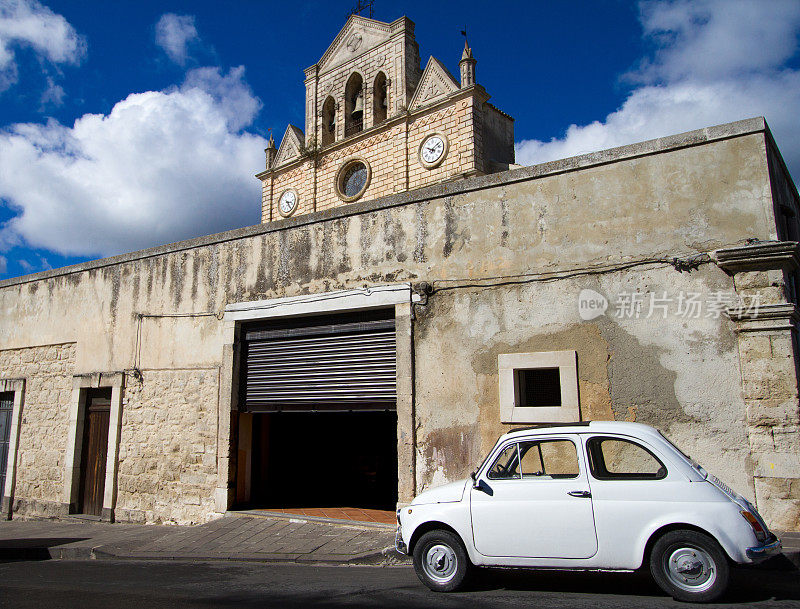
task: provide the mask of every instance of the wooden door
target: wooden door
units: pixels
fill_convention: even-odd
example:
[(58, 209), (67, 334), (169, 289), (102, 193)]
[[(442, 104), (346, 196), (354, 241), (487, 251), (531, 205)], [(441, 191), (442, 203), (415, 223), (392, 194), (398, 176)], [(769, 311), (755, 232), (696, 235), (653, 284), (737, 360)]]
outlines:
[(110, 389), (100, 389), (87, 392), (82, 456), (81, 461), (81, 491), (80, 496), (81, 502), (79, 513), (101, 516), (102, 510), (105, 481), (110, 411)]

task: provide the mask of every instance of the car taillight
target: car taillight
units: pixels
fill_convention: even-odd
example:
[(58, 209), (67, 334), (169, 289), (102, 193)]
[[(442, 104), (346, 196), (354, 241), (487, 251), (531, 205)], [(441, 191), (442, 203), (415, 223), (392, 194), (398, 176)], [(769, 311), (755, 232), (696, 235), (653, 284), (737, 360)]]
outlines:
[(744, 518), (750, 525), (753, 530), (758, 541), (762, 542), (766, 540), (767, 534), (766, 532), (758, 520), (754, 515), (747, 511), (741, 511), (740, 513)]

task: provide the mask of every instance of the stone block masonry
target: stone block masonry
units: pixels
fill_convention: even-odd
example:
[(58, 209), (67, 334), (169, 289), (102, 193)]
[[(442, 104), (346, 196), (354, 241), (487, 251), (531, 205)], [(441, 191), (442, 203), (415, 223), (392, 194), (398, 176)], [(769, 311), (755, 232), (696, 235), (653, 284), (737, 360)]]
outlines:
[(75, 359), (75, 343), (65, 343), (25, 348), (0, 350), (0, 375), (4, 378), (26, 378), (25, 396), (21, 419), (19, 440), (16, 458), (17, 470), (13, 511), (22, 515), (55, 516), (60, 514), (62, 509), (59, 500), (64, 481), (64, 463), (67, 440), (68, 418), (72, 389), (72, 375)]
[(118, 520), (147, 523), (194, 524), (210, 520), (214, 511), (213, 493), (217, 474), (217, 416), (219, 373), (217, 368), (194, 370), (144, 370), (141, 383), (129, 377), (123, 400), (122, 434), (120, 443), (117, 505), (115, 516)]

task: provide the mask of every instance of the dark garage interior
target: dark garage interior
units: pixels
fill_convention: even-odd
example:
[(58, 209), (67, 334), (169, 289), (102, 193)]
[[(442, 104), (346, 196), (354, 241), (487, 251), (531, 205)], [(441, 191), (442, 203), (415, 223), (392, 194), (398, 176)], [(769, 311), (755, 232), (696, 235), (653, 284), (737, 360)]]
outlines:
[(397, 416), (395, 411), (382, 411), (269, 413), (253, 415), (250, 507), (263, 508), (322, 507), (341, 506), (394, 511), (397, 500)]

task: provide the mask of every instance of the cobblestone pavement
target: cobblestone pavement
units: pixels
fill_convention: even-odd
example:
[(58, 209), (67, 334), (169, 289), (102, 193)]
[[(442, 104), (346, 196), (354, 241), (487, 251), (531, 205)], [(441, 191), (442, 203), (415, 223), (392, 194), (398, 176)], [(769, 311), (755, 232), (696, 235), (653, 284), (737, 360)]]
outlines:
[(0, 558), (66, 558), (188, 560), (235, 560), (354, 564), (396, 564), (406, 559), (392, 550), (394, 534), (391, 528), (310, 521), (297, 518), (259, 517), (237, 515), (225, 517), (200, 526), (152, 526), (82, 522), (61, 522), (34, 520), (0, 522)]

